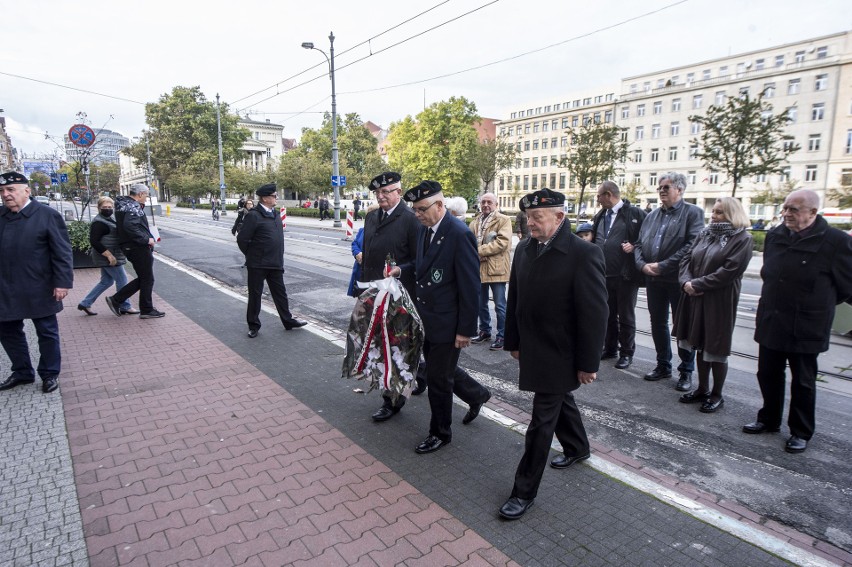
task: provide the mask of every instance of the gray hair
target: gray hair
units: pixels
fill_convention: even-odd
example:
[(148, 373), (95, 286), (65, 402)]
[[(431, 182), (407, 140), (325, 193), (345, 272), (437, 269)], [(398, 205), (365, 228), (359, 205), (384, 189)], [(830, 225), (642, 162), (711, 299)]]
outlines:
[(660, 177), (660, 183), (664, 179), (668, 179), (674, 187), (684, 192), (685, 192), (687, 185), (687, 180), (684, 174), (673, 172), (668, 172)]
[(607, 180), (607, 181), (602, 182), (600, 187), (606, 191), (610, 193), (615, 197), (620, 197), (620, 190), (618, 186), (615, 182)]
[(146, 185), (142, 184), (132, 184), (129, 189), (129, 195), (138, 195), (142, 193), (150, 193), (150, 189)]
[(445, 207), (455, 216), (463, 219), (468, 209), (468, 202), (462, 197), (455, 196), (446, 199)]

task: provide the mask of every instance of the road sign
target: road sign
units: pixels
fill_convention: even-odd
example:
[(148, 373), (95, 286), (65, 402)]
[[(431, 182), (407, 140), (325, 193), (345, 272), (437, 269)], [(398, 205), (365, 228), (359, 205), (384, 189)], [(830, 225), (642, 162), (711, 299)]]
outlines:
[(95, 142), (96, 136), (93, 130), (89, 127), (83, 124), (76, 124), (70, 128), (68, 135), (71, 142), (78, 147), (92, 147)]
[(223, 183), (221, 184), (220, 185), (220, 190), (222, 190), (226, 189), (226, 185)]
[(337, 187), (346, 186), (346, 176), (336, 176), (332, 175), (331, 178), (331, 182), (332, 186)]
[(57, 176), (53, 175), (51, 175), (50, 179), (51, 183), (59, 183), (59, 180)]
[(63, 183), (67, 183), (68, 181), (68, 175), (64, 173), (60, 174), (60, 181)]

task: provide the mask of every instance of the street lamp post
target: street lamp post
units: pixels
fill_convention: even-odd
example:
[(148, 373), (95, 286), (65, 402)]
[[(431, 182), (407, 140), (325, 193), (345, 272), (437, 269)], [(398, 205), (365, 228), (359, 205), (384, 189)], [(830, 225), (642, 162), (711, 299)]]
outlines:
[(334, 197), (334, 227), (338, 228), (342, 226), (340, 218), (339, 161), (337, 132), (336, 111), (336, 98), (335, 83), (334, 60), (334, 46), (333, 48), (334, 36), (332, 31), (329, 36), (330, 46), (330, 56), (320, 49), (316, 48), (312, 42), (302, 42), (302, 47), (306, 49), (313, 49), (321, 52), (326, 58), (329, 64), (332, 93), (332, 178), (338, 182), (332, 182), (332, 186)]
[(220, 194), (221, 205), (220, 216), (226, 216), (225, 184), (222, 140), (219, 95), (217, 92), (216, 99), (217, 120), (218, 142), (218, 147)]

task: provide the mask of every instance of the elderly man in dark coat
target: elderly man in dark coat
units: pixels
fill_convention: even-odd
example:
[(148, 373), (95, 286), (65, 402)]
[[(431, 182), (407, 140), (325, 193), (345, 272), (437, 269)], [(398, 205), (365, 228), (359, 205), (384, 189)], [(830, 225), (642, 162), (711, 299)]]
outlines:
[(785, 200), (782, 211), (783, 223), (770, 231), (766, 236), (761, 274), (763, 286), (756, 316), (755, 339), (760, 346), (757, 377), (763, 397), (763, 406), (758, 413), (756, 421), (743, 426), (743, 432), (754, 434), (779, 431), (783, 414), (785, 391), (785, 366), (789, 364), (792, 380), (788, 424), (791, 435), (786, 442), (785, 451), (792, 453), (804, 452), (815, 428), (815, 411), (817, 363), (818, 354), (827, 351), (835, 307), (838, 303), (852, 301), (852, 237), (830, 226), (817, 212), (820, 200), (815, 192), (803, 189), (791, 193)]
[(597, 245), (584, 241), (572, 233), (563, 211), (564, 195), (543, 188), (522, 198), (520, 208), (527, 213), (531, 237), (517, 246), (510, 276), (505, 339), (505, 347), (519, 363), (519, 386), (521, 390), (534, 392), (532, 416), (526, 435), (525, 452), (518, 466), (511, 496), (498, 513), (508, 520), (518, 519), (532, 506), (540, 484), (554, 432), (565, 452), (551, 461), (552, 468), (563, 469), (590, 457), (589, 443), (572, 392), (581, 385), (595, 381), (606, 330), (608, 311), (603, 252)]
[(284, 242), (281, 221), (275, 211), (277, 196), (275, 182), (261, 186), (256, 190), (258, 205), (246, 213), (241, 229), (237, 237), (238, 246), (245, 256), (248, 279), (247, 285), (248, 289), (247, 322), (249, 328), (248, 338), (256, 338), (262, 325), (259, 318), (263, 288), (265, 281), (286, 331), (304, 326), (306, 322), (295, 318), (291, 313), (285, 285), (283, 279), (284, 268), (283, 264)]
[(61, 363), (59, 332), (56, 314), (63, 309), (62, 301), (73, 284), (72, 250), (66, 226), (58, 212), (31, 199), (27, 178), (13, 171), (0, 175), (0, 195), (4, 204), (0, 209), (0, 342), (11, 361), (12, 374), (0, 383), (0, 391), (36, 381), (23, 326), (23, 319), (32, 319), (39, 342), (40, 358), (37, 370), (42, 382), (42, 391), (46, 394), (57, 389)]

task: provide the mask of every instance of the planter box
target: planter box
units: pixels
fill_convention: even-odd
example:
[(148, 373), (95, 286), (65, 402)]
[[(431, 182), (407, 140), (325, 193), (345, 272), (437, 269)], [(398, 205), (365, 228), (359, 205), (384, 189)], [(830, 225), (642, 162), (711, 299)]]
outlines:
[(88, 253), (83, 251), (73, 250), (73, 269), (93, 268), (97, 267), (93, 261)]

